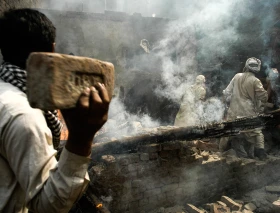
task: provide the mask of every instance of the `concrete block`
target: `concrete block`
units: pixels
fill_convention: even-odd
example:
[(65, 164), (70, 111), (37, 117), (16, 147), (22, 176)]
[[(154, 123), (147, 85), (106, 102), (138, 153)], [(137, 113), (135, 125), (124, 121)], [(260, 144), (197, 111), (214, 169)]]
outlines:
[(95, 59), (83, 57), (59, 54), (57, 53), (39, 53), (33, 52), (29, 57), (27, 61), (27, 97), (32, 108), (39, 108), (44, 110), (63, 109), (75, 107), (79, 97), (84, 88), (96, 85), (99, 82), (104, 83), (108, 91), (110, 98), (112, 98), (114, 86), (114, 68), (113, 64)]

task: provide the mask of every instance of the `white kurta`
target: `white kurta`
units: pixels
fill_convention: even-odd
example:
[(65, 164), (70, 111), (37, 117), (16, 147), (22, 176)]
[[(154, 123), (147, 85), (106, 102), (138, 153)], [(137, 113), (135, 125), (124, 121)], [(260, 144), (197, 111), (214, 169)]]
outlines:
[[(230, 99), (230, 103), (227, 115), (227, 120), (230, 120), (243, 117), (250, 116), (254, 116), (258, 114), (263, 112), (265, 103), (266, 104), (268, 97), (267, 93), (262, 84), (260, 80), (256, 78), (254, 74), (250, 72), (246, 72), (244, 73), (240, 73), (236, 74), (227, 87), (223, 92), (226, 97)], [(246, 139), (249, 143), (254, 144), (254, 147), (264, 149), (264, 138), (261, 129), (255, 129), (253, 130), (243, 132)]]
[(203, 113), (203, 107), (202, 100), (205, 98), (206, 94), (206, 90), (203, 84), (196, 84), (192, 86), (188, 89), (187, 89), (182, 99), (182, 104), (181, 102), (180, 108), (177, 114), (175, 119), (174, 126), (182, 126), (182, 127), (186, 126), (199, 125), (200, 123), (200, 119)]
[(0, 212), (24, 213), (28, 211), (27, 207), (36, 212), (44, 213), (55, 212), (63, 213), (68, 211), (81, 195), (85, 189), (89, 181), (87, 169), (90, 158), (79, 156), (69, 152), (65, 148), (62, 152), (58, 163), (55, 158), (56, 152), (53, 148), (51, 132), (47, 125), (41, 110), (31, 108), (24, 93), (17, 88), (0, 80), (0, 169), (1, 173), (0, 178)]

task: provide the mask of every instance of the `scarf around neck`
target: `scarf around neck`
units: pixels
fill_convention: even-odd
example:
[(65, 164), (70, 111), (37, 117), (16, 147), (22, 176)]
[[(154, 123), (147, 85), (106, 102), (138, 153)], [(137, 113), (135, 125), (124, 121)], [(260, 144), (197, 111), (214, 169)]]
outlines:
[[(5, 82), (9, 83), (21, 90), (22, 92), (26, 93), (26, 78), (27, 74), (26, 71), (17, 66), (11, 64), (7, 62), (3, 62), (1, 66), (0, 67), (0, 79), (1, 79)], [(57, 149), (59, 145), (60, 141), (60, 136), (62, 127), (62, 123), (60, 122), (58, 118), (57, 111), (55, 110), (53, 111), (43, 111), (47, 124), (52, 133), (53, 139), (53, 145), (55, 149)]]

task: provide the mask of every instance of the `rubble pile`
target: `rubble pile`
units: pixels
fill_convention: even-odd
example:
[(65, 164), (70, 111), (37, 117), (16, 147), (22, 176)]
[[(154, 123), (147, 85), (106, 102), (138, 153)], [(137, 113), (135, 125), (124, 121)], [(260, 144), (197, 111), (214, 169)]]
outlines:
[(221, 199), (213, 203), (209, 203), (202, 205), (204, 207), (198, 207), (194, 205), (190, 204), (186, 204), (185, 206), (179, 206), (179, 205), (172, 207), (166, 208), (162, 207), (156, 210), (149, 212), (150, 213), (280, 213), (280, 182), (279, 182), (272, 185), (267, 186), (260, 189), (254, 190), (244, 195), (240, 200), (236, 200), (226, 196), (222, 196)]

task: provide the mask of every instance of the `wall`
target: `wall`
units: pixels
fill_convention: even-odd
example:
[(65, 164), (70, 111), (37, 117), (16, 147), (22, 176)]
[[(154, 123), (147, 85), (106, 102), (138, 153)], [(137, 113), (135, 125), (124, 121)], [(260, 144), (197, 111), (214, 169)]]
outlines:
[(128, 213), (147, 212), (162, 207), (168, 207), (176, 205), (184, 205), (188, 203), (200, 205), (217, 201), (223, 195), (237, 197), (254, 189), (260, 188), (276, 181), (280, 178), (280, 173), (277, 168), (280, 162), (280, 158), (273, 158), (269, 161), (263, 162), (252, 160), (241, 159), (234, 157), (230, 157), (226, 158), (215, 155), (206, 155), (200, 152), (195, 148), (189, 146), (188, 142), (178, 141), (177, 142), (165, 143), (161, 145), (157, 144), (139, 147), (139, 151), (136, 153), (117, 155), (108, 155), (102, 156), (100, 160), (95, 159), (90, 169), (91, 187), (95, 194), (109, 209), (113, 213)]
[(41, 1), (42, 0), (1, 0), (0, 3), (0, 14), (4, 11), (10, 8), (18, 8), (29, 7), (27, 8), (32, 7), (37, 7)]

